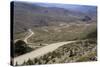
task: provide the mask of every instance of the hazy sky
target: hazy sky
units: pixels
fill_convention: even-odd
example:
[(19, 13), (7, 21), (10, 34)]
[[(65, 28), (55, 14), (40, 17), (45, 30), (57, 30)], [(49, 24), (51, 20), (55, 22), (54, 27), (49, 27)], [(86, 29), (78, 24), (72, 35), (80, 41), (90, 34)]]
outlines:
[[(13, 0), (13, 1), (28, 1), (28, 2), (46, 2), (47, 3), (48, 2), (48, 3), (69, 3), (69, 4), (84, 4), (84, 5), (96, 5), (99, 4), (100, 2), (99, 0)], [(11, 0), (12, 1), (12, 0)]]

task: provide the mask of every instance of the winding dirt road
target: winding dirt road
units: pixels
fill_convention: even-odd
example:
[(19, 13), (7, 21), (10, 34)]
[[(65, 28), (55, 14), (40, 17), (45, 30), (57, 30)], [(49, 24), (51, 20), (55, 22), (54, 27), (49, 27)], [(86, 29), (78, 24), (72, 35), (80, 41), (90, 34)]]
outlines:
[(26, 36), (24, 40), (24, 43), (25, 41), (28, 45), (28, 38), (30, 38), (33, 34), (34, 36), (34, 32), (30, 29), (27, 31), (29, 31), (29, 35)]
[[(65, 45), (63, 44), (67, 44), (72, 43), (77, 41), (69, 41), (67, 42), (61, 42), (50, 44), (46, 46), (40, 48), (34, 51), (32, 51), (23, 55), (19, 56), (14, 58), (14, 64), (15, 66), (16, 62), (20, 65), (25, 61), (27, 61), (30, 57), (30, 59), (34, 59), (35, 58), (43, 55), (53, 51), (57, 49), (59, 47)], [(29, 35), (28, 39), (30, 37)]]
[[(29, 43), (28, 40), (31, 36), (35, 34), (31, 29), (28, 29), (28, 32), (27, 37), (26, 35), (23, 41), (27, 44), (31, 44), (33, 43)], [(17, 39), (13, 41), (15, 42), (13, 43), (15, 43), (20, 40), (23, 40), (21, 39)]]

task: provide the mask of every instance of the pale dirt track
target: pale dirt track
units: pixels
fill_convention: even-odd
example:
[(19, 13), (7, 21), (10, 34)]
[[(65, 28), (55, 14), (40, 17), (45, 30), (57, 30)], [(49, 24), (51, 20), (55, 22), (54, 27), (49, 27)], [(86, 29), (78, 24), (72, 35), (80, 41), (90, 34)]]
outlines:
[(21, 64), (25, 61), (27, 61), (30, 57), (30, 59), (34, 59), (35, 58), (43, 55), (53, 51), (57, 49), (59, 47), (65, 45), (63, 44), (67, 44), (72, 43), (77, 41), (69, 41), (67, 42), (61, 42), (50, 44), (46, 46), (40, 48), (34, 51), (32, 51), (28, 53), (14, 58), (14, 64), (16, 64), (16, 62), (20, 65)]
[(27, 31), (29, 31), (29, 35), (26, 36), (24, 40), (24, 42), (28, 43), (28, 40), (27, 42), (28, 38), (30, 38), (33, 34), (34, 36), (34, 32), (30, 29)]
[[(31, 44), (33, 43), (28, 43), (28, 39), (35, 34), (31, 29), (28, 29), (28, 32), (27, 37), (26, 35), (23, 41), (27, 44)], [(17, 39), (13, 41), (15, 42), (13, 43), (15, 43), (20, 40), (22, 39)]]

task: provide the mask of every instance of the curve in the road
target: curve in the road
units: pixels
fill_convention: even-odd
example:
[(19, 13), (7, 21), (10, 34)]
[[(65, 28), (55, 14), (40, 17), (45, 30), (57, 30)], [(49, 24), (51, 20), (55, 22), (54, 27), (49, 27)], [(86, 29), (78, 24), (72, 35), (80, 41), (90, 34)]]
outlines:
[[(35, 34), (31, 29), (28, 29), (29, 34), (27, 34), (27, 35), (24, 39), (23, 41), (27, 44), (31, 44), (33, 43), (29, 43), (28, 40), (31, 36)], [(23, 40), (21, 39), (17, 39), (13, 41), (15, 42), (13, 43), (15, 43), (20, 40)]]
[(24, 42), (26, 42), (28, 45), (28, 40), (33, 34), (34, 36), (34, 32), (30, 29), (28, 30), (30, 34), (25, 37)]
[(38, 49), (34, 51), (28, 53), (14, 58), (14, 64), (16, 64), (16, 61), (20, 66), (24, 61), (28, 61), (29, 57), (30, 59), (34, 59), (35, 58), (43, 55), (53, 51), (57, 49), (59, 47), (65, 44), (67, 44), (72, 43), (77, 41), (69, 41), (67, 42), (62, 42), (50, 44), (41, 48)]

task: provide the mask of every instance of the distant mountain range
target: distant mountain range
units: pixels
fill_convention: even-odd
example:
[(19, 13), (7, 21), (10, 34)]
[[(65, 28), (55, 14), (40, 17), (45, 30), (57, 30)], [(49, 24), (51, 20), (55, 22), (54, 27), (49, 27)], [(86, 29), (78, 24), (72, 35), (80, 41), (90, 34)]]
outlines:
[(96, 11), (97, 7), (95, 6), (83, 5), (79, 5), (67, 4), (63, 4), (51, 3), (37, 3), (35, 4), (43, 7), (54, 7), (67, 9), (69, 10), (80, 11), (84, 13), (86, 13), (90, 11), (96, 13)]
[(57, 25), (62, 22), (66, 23), (70, 23), (72, 22), (77, 23), (83, 21), (81, 22), (89, 23), (98, 21), (96, 19), (97, 15), (96, 17), (97, 13), (97, 7), (95, 6), (91, 6), (75, 5), (60, 4), (44, 3), (32, 3), (20, 2), (14, 1), (16, 2), (12, 2), (15, 4), (11, 6), (14, 6), (14, 32), (16, 32), (23, 31), (26, 27), (26, 29), (36, 27), (46, 26), (53, 25)]

